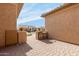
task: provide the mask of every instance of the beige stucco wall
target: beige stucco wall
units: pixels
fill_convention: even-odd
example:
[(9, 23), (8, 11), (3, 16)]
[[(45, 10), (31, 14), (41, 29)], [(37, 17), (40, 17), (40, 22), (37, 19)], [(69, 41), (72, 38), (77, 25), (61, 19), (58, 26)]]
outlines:
[(68, 42), (72, 43), (79, 44), (79, 4), (78, 4), (71, 6), (56, 12), (47, 16), (45, 16), (45, 18), (46, 30), (48, 31), (50, 39), (51, 38), (56, 38), (56, 39)]
[(19, 44), (26, 43), (27, 37), (26, 31), (18, 31), (18, 42)]
[(17, 17), (18, 9), (17, 8), (17, 4), (5, 3), (0, 3), (0, 47), (3, 46), (5, 46), (5, 31), (10, 30), (16, 30), (16, 23), (17, 19), (16, 21)]

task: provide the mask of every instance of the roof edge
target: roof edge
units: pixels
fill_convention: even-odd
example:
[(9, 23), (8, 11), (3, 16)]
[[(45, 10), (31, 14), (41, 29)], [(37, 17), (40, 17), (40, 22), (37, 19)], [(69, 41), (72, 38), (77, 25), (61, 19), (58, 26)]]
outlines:
[(52, 13), (54, 13), (63, 9), (76, 4), (78, 3), (65, 3), (65, 4), (60, 6), (60, 7), (55, 8), (55, 9), (48, 12), (41, 15), (41, 17), (44, 17), (50, 15)]

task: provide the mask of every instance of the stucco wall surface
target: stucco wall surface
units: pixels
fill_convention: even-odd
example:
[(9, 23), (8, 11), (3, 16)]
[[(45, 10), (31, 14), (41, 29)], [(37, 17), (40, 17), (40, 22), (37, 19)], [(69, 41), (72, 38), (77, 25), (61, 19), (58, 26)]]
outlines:
[(1, 47), (5, 46), (5, 32), (11, 30), (16, 30), (16, 25), (17, 17), (19, 14), (21, 7), (22, 7), (21, 4), (17, 4), (13, 3), (14, 4), (10, 3), (0, 3), (0, 47)]
[(56, 38), (56, 39), (68, 42), (72, 43), (79, 44), (79, 4), (74, 4), (76, 5), (73, 5), (69, 7), (65, 8), (61, 10), (51, 14), (45, 17), (45, 22), (47, 32), (48, 31), (50, 39), (51, 38)]

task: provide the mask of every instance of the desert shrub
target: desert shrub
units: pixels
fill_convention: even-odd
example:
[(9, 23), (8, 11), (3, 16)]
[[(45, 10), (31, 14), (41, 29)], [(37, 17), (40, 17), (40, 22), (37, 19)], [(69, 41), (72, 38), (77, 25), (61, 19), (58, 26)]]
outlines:
[(23, 27), (20, 27), (19, 30), (22, 31), (24, 30)]
[(32, 36), (32, 33), (30, 32), (27, 33), (28, 36)]

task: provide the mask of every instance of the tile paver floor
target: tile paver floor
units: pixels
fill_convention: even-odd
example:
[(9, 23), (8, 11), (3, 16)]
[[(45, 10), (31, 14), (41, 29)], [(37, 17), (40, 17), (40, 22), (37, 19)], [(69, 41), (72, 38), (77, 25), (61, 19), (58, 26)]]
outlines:
[(72, 56), (77, 55), (75, 56), (79, 55), (79, 46), (67, 43), (55, 40), (43, 40), (39, 41), (41, 40), (36, 40), (35, 37), (35, 35), (31, 35), (33, 36), (29, 36), (27, 40), (27, 44), (18, 45), (14, 46), (10, 46), (6, 48), (2, 49), (0, 49), (0, 55), (4, 56), (8, 56), (6, 55), (11, 56)]

